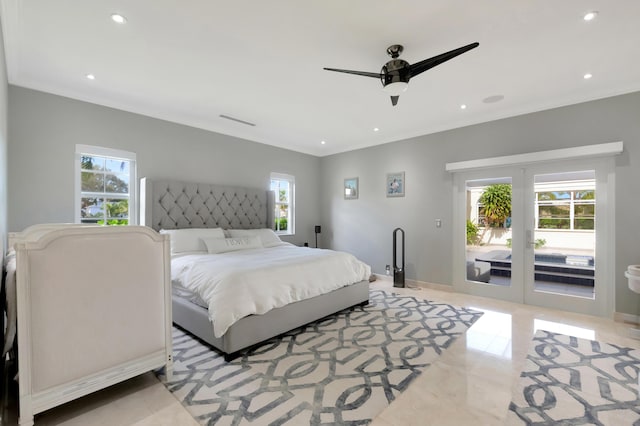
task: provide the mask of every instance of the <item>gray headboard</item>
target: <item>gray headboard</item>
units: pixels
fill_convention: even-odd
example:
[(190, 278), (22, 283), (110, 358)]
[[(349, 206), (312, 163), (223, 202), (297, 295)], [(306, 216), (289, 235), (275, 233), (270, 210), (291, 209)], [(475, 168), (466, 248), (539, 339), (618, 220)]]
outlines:
[(268, 228), (273, 227), (275, 198), (273, 192), (261, 189), (225, 186), (209, 184), (161, 180), (153, 180), (142, 177), (140, 187), (140, 224), (156, 229), (205, 228), (241, 229)]

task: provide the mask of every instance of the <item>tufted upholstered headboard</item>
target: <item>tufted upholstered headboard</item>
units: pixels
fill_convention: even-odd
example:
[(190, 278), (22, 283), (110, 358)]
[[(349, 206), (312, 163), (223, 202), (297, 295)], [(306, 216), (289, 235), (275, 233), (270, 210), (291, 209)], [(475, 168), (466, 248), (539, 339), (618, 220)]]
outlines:
[(153, 180), (142, 177), (140, 187), (140, 223), (156, 230), (165, 229), (198, 228), (246, 229), (261, 228), (271, 228), (274, 221), (274, 210), (275, 198), (273, 192), (260, 189), (164, 180)]

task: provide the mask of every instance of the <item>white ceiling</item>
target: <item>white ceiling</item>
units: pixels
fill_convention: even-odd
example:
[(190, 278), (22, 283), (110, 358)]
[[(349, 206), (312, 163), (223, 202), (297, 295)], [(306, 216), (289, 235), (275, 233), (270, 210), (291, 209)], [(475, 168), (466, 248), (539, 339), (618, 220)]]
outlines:
[[(251, 1), (107, 0), (1, 0), (9, 83), (138, 113), (301, 152), (322, 156), (529, 112), (640, 90), (640, 1), (636, 0), (430, 0), (334, 0), (312, 1), (290, 0)], [(413, 78), (395, 108), (376, 79), (326, 71), (323, 66), (377, 72), (388, 59), (385, 49), (392, 44), (404, 44), (402, 59), (412, 63), (476, 41), (481, 46)], [(221, 113), (257, 124), (254, 128), (220, 118)], [(581, 17), (589, 10), (600, 11), (595, 21), (585, 22)], [(129, 20), (122, 26), (109, 19), (115, 11)], [(483, 103), (483, 99), (497, 94), (505, 97), (501, 102)], [(89, 73), (96, 74), (94, 82), (84, 78)], [(594, 75), (589, 81), (582, 78), (586, 72)]]

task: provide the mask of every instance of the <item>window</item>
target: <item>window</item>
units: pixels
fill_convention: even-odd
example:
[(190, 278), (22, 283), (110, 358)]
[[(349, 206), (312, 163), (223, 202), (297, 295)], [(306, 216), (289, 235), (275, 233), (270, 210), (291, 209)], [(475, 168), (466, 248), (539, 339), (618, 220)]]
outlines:
[(275, 217), (274, 229), (277, 233), (291, 235), (295, 234), (294, 219), (294, 210), (295, 180), (294, 176), (272, 172), (270, 188), (275, 194), (275, 210), (274, 219)]
[(543, 229), (586, 230), (595, 230), (595, 190), (591, 188), (582, 189), (567, 191), (552, 191), (536, 192), (537, 218), (537, 229)]
[(486, 212), (484, 207), (481, 203), (477, 203), (477, 215), (476, 213), (477, 220), (477, 225), (481, 227), (483, 227), (487, 226), (486, 217)]
[(137, 224), (135, 211), (136, 153), (85, 145), (76, 145), (76, 185), (75, 222), (80, 223), (110, 225), (122, 225)]

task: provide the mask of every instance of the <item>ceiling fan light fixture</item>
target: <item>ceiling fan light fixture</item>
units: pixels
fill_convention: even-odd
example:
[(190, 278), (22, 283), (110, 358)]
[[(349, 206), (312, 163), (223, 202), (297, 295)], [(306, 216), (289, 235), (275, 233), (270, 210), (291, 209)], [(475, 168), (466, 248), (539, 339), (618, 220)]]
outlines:
[(408, 83), (406, 82), (395, 82), (385, 85), (383, 88), (384, 91), (391, 96), (398, 96), (402, 93), (406, 91), (408, 87)]
[(455, 57), (479, 46), (479, 42), (475, 42), (412, 64), (398, 58), (404, 49), (401, 45), (393, 45), (388, 48), (387, 53), (393, 58), (384, 65), (379, 73), (333, 68), (324, 68), (325, 70), (362, 76), (380, 79), (384, 91), (390, 95), (392, 105), (396, 106), (398, 102), (400, 94), (406, 91), (410, 79), (430, 69), (454, 58)]

